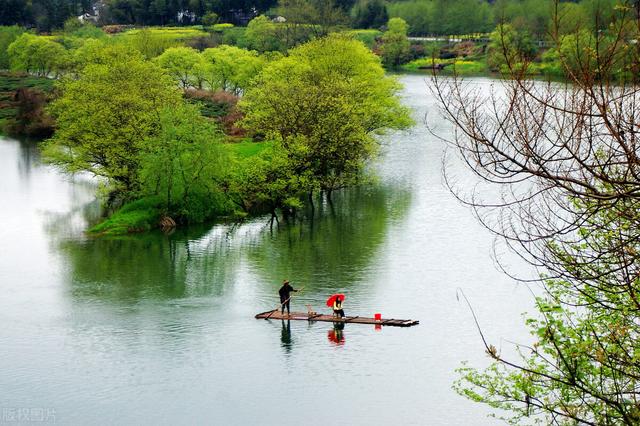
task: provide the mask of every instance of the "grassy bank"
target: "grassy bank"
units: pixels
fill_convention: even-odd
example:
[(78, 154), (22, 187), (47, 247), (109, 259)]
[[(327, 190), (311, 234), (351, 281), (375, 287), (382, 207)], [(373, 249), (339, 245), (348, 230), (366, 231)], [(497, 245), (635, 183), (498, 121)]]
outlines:
[(424, 71), (431, 72), (432, 66), (441, 67), (443, 68), (439, 72), (443, 74), (451, 74), (455, 73), (464, 76), (468, 76), (489, 75), (491, 72), (488, 67), (485, 59), (473, 60), (462, 59), (450, 60), (446, 60), (435, 58), (419, 58), (401, 66), (402, 70), (411, 72)]
[[(114, 236), (147, 231), (160, 227), (160, 222), (166, 212), (166, 206), (162, 197), (155, 196), (140, 199), (126, 204), (103, 221), (89, 229), (88, 234), (96, 236)], [(270, 142), (254, 142), (250, 140), (245, 140), (237, 143), (227, 143), (223, 145), (230, 155), (232, 160), (242, 161), (257, 155), (269, 146)], [(217, 216), (235, 216), (233, 209), (223, 207), (230, 204), (218, 199), (212, 201), (220, 206), (216, 211)], [(212, 220), (214, 217), (205, 217), (204, 220)]]

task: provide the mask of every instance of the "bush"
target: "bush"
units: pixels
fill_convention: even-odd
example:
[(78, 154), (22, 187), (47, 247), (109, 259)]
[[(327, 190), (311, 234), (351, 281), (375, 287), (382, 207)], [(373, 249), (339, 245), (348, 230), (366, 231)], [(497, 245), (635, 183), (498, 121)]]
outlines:
[(240, 27), (232, 27), (234, 28), (229, 28), (223, 31), (222, 34), (223, 38), (222, 39), (223, 44), (231, 45), (240, 47), (244, 48), (247, 47), (247, 44), (245, 36), (246, 28)]

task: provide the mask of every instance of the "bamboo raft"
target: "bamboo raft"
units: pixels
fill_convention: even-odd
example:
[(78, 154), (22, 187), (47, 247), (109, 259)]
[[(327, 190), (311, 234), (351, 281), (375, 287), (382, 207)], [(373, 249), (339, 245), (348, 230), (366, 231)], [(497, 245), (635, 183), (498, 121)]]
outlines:
[(345, 323), (364, 324), (390, 326), (405, 327), (415, 326), (419, 324), (419, 320), (385, 319), (377, 320), (373, 318), (354, 316), (348, 316), (341, 318), (331, 315), (313, 313), (293, 312), (289, 315), (281, 313), (279, 309), (259, 313), (254, 317), (257, 319), (294, 320), (304, 320), (312, 322), (315, 321), (339, 323)]

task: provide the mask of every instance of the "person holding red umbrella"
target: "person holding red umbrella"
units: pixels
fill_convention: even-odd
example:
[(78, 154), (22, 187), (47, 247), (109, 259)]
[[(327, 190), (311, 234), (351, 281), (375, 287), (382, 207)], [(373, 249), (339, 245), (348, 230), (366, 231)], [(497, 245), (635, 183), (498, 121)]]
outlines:
[(327, 306), (332, 307), (333, 309), (334, 315), (341, 317), (339, 318), (344, 318), (345, 314), (343, 309), (342, 304), (345, 298), (344, 294), (332, 294), (327, 301)]

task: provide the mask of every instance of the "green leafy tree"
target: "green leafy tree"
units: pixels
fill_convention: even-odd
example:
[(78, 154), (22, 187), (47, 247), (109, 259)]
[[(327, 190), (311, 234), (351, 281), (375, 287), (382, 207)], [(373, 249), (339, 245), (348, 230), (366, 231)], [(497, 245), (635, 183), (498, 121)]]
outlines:
[(171, 78), (156, 64), (145, 61), (140, 54), (130, 49), (125, 57), (121, 48), (106, 49), (97, 63), (86, 65), (77, 79), (68, 79), (61, 82), (60, 89), (63, 95), (51, 104), (50, 111), (57, 121), (57, 129), (52, 139), (47, 142), (44, 153), (48, 161), (61, 166), (65, 170), (72, 173), (86, 171), (107, 179), (113, 191), (125, 199), (134, 197), (139, 188), (139, 161), (140, 145), (145, 139), (158, 133), (160, 113), (164, 108), (178, 106), (181, 102), (180, 93)]
[(404, 19), (407, 23), (410, 29), (409, 35), (428, 35), (434, 33), (432, 26), (432, 20), (434, 3), (431, 1), (411, 0), (409, 1), (388, 4), (389, 16), (392, 17), (396, 17)]
[(164, 214), (191, 222), (200, 222), (211, 217), (225, 207), (222, 193), (217, 184), (225, 170), (225, 151), (220, 147), (224, 136), (213, 123), (201, 116), (198, 107), (191, 105), (183, 105), (176, 108), (166, 109), (160, 113), (159, 132), (145, 139), (140, 146), (140, 166), (141, 196), (159, 196), (163, 199)]
[(280, 50), (284, 47), (277, 37), (277, 30), (276, 25), (269, 18), (264, 15), (260, 15), (249, 22), (245, 34), (245, 39), (248, 47), (259, 52), (264, 52), (269, 51)]
[(512, 25), (506, 24), (501, 24), (490, 34), (490, 40), (487, 51), (487, 62), (492, 70), (506, 72), (507, 65), (510, 64), (514, 67), (520, 64), (531, 60), (535, 54), (537, 50), (527, 32), (518, 32)]
[(353, 184), (360, 180), (365, 162), (376, 152), (375, 134), (391, 128), (404, 128), (411, 123), (407, 109), (401, 106), (396, 96), (400, 86), (393, 78), (385, 76), (378, 58), (360, 42), (343, 36), (334, 35), (313, 41), (292, 50), (289, 56), (269, 64), (259, 76), (256, 83), (247, 92), (241, 104), (246, 114), (245, 126), (276, 141), (291, 163), (287, 169), (297, 177), (311, 172), (314, 179), (308, 181), (307, 191), (318, 189), (329, 191)]
[(202, 83), (199, 72), (205, 60), (201, 56), (195, 49), (186, 47), (173, 47), (167, 49), (159, 56), (155, 60), (166, 72), (178, 82), (184, 90), (194, 84), (194, 83), (201, 88)]
[(25, 32), (25, 30), (19, 26), (13, 25), (15, 26), (0, 26), (0, 70), (10, 68), (10, 58), (8, 53), (8, 49), (9, 45), (15, 41), (19, 36)]
[(388, 21), (389, 15), (385, 3), (381, 0), (359, 0), (353, 8), (351, 13), (354, 27), (357, 28), (381, 28)]
[(295, 170), (293, 162), (289, 159), (287, 152), (276, 146), (267, 148), (254, 156), (240, 160), (226, 179), (227, 194), (234, 203), (244, 211), (252, 213), (270, 212), (275, 218), (277, 209), (283, 209), (288, 212), (302, 207), (301, 198), (313, 185), (313, 176), (311, 170)]
[(232, 92), (238, 94), (247, 89), (251, 83), (252, 79), (260, 72), (265, 63), (265, 59), (259, 56), (256, 51), (251, 51), (233, 46), (223, 45), (219, 47), (206, 49), (202, 54), (205, 62), (204, 69), (201, 70), (204, 80), (212, 90), (218, 89)]
[(39, 76), (48, 76), (53, 73), (59, 73), (65, 68), (69, 58), (69, 54), (62, 45), (46, 38), (27, 33), (23, 33), (9, 45), (7, 51), (10, 61), (12, 70), (24, 71)]
[(214, 25), (218, 23), (219, 17), (215, 12), (207, 12), (201, 19), (202, 25), (209, 27)]
[(406, 22), (400, 18), (391, 18), (388, 22), (387, 26), (388, 28), (381, 38), (382, 44), (381, 49), (381, 53), (384, 64), (389, 67), (396, 67), (402, 64), (408, 59), (410, 52), (410, 43), (407, 36), (408, 26)]
[(325, 36), (330, 32), (347, 25), (349, 21), (349, 19), (344, 9), (337, 4), (335, 0), (280, 0), (277, 11), (282, 16), (288, 20), (283, 24), (293, 33), (303, 33), (295, 35), (294, 39), (299, 40)]

